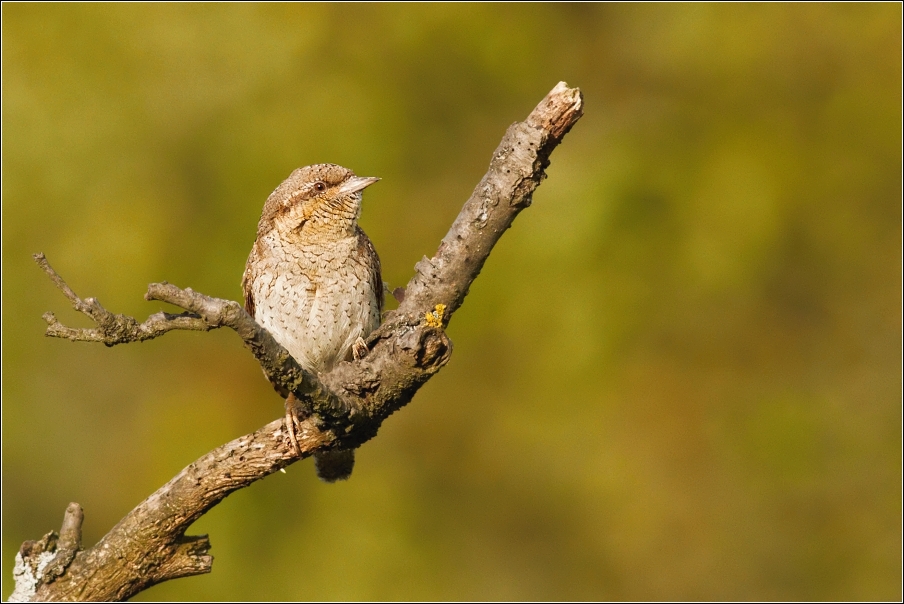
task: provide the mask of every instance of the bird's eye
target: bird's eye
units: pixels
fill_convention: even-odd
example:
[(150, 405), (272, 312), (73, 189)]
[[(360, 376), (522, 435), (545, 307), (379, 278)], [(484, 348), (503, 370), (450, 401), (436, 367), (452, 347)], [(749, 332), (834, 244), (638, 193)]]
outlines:
[(326, 187), (324, 183), (320, 181), (319, 181), (314, 184), (314, 188), (319, 192), (323, 192), (324, 191)]

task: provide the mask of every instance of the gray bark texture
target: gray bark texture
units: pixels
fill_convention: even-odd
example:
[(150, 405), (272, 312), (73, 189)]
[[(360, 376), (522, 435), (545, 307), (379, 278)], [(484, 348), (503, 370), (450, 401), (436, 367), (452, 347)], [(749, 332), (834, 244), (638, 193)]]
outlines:
[(554, 149), (583, 113), (581, 90), (559, 83), (526, 118), (510, 126), (492, 157), (488, 171), (469, 198), (433, 257), (420, 260), (407, 287), (394, 292), (401, 304), (367, 340), (368, 354), (355, 362), (341, 363), (328, 373), (318, 376), (305, 372), (286, 351), (234, 301), (218, 299), (166, 283), (150, 284), (145, 299), (167, 302), (187, 311), (179, 314), (156, 313), (143, 322), (105, 310), (95, 298), (80, 299), (39, 253), (36, 261), (77, 310), (89, 316), (97, 327), (76, 329), (62, 325), (51, 312), (45, 314), (48, 336), (115, 345), (152, 339), (174, 329), (205, 331), (225, 326), (236, 332), (258, 361), (269, 379), (295, 394), (306, 418), (297, 434), (301, 455), (296, 456), (283, 418), (272, 422), (255, 432), (233, 440), (196, 460), (135, 508), (95, 545), (83, 550), (81, 540), (82, 508), (73, 502), (66, 511), (60, 533), (50, 532), (38, 541), (24, 542), (15, 560), (16, 589), (10, 601), (124, 600), (149, 587), (167, 580), (211, 572), (208, 536), (185, 536), (189, 526), (229, 494), (320, 450), (357, 447), (374, 436), (383, 420), (409, 402), (419, 388), (449, 361), (453, 345), (443, 330), (464, 299), (496, 242), (521, 210), (529, 206)]

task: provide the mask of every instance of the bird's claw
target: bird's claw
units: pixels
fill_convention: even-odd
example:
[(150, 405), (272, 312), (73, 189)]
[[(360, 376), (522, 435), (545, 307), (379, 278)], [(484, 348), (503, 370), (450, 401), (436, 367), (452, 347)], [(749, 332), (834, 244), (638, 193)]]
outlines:
[(365, 341), (362, 337), (358, 337), (352, 346), (352, 351), (353, 359), (357, 361), (367, 355), (369, 351)]
[(286, 427), (292, 446), (293, 451), (296, 457), (301, 457), (301, 449), (298, 443), (297, 435), (301, 428), (301, 420), (299, 416), (300, 409), (295, 405), (299, 402), (293, 393), (287, 397), (285, 404), (286, 413), (285, 422)]

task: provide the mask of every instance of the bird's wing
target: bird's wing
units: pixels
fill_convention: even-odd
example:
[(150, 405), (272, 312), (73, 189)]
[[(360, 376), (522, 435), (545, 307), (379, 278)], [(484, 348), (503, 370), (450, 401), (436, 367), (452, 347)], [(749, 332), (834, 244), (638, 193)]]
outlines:
[(253, 319), (255, 315), (255, 303), (252, 288), (252, 284), (254, 277), (252, 266), (254, 260), (256, 256), (256, 244), (252, 249), (251, 253), (248, 258), (242, 280), (242, 286), (244, 297), (244, 309)]
[(374, 270), (370, 272), (371, 282), (371, 286), (376, 298), (378, 310), (377, 315), (378, 317), (382, 315), (384, 304), (384, 287), (382, 279), (380, 259), (371, 241), (360, 227), (358, 227), (358, 252), (360, 256), (372, 260)]
[[(250, 253), (242, 279), (242, 286), (244, 298), (244, 310), (253, 318), (255, 318), (255, 302), (253, 293), (252, 284), (256, 276), (256, 271), (252, 268), (257, 260), (257, 246), (255, 245)], [(282, 387), (271, 381), (274, 388), (283, 398), (287, 398), (290, 392)], [(264, 375), (269, 380), (265, 370)]]

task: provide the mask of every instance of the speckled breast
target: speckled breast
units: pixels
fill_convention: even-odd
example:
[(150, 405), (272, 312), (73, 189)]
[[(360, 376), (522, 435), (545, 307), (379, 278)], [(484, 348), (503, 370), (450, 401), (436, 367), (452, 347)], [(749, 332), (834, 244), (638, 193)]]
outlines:
[(328, 243), (287, 245), (277, 236), (269, 237), (265, 244), (270, 249), (251, 286), (255, 301), (255, 320), (271, 333), (305, 369), (312, 371), (328, 371), (337, 361), (349, 358), (352, 345), (358, 337), (365, 337), (380, 324), (380, 293), (375, 288), (381, 285), (379, 261), (369, 243), (364, 247), (359, 239), (364, 233), (358, 230), (358, 236), (340, 239)]

